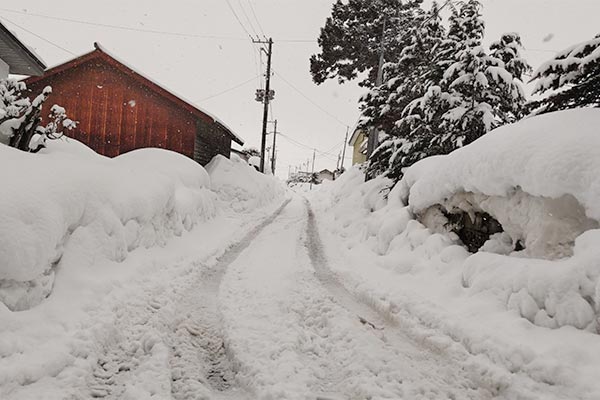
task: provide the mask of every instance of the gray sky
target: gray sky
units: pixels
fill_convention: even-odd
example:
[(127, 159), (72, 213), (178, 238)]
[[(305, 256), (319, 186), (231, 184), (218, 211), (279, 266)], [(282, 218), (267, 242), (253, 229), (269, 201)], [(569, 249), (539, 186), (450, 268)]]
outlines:
[[(317, 147), (316, 169), (335, 168), (337, 155), (341, 150), (346, 126), (353, 126), (358, 118), (357, 98), (365, 91), (354, 84), (339, 85), (334, 80), (318, 86), (311, 82), (308, 57), (319, 50), (315, 40), (330, 11), (333, 0), (229, 0), (245, 29), (240, 25), (225, 0), (179, 0), (161, 1), (107, 0), (92, 2), (77, 0), (22, 0), (18, 3), (5, 1), (0, 4), (0, 17), (4, 23), (37, 52), (50, 66), (61, 63), (78, 55), (92, 50), (95, 40), (135, 68), (220, 118), (246, 140), (247, 145), (259, 148), (262, 113), (262, 105), (254, 100), (254, 91), (262, 84), (259, 47), (252, 44), (245, 31), (263, 33), (274, 38), (273, 67), (276, 74), (271, 82), (277, 96), (272, 104), (273, 115), (279, 122), (278, 129), (287, 137), (278, 137), (278, 175), (286, 177), (289, 165), (297, 165), (313, 157), (310, 148)], [(600, 0), (483, 0), (487, 42), (497, 39), (502, 32), (515, 31), (521, 33), (530, 63), (535, 66), (552, 57), (554, 51), (593, 37), (600, 29), (597, 18), (600, 13)], [(34, 14), (147, 30), (176, 32), (213, 38), (190, 37), (117, 29), (43, 18)], [(345, 164), (349, 166), (350, 150)], [(47, 42), (53, 43), (69, 51), (63, 50)], [(214, 96), (239, 85), (230, 91)]]

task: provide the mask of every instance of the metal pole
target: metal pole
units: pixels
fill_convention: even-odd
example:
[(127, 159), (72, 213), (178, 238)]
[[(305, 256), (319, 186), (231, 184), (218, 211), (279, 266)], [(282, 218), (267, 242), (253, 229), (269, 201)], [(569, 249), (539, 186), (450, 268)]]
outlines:
[(266, 133), (267, 134), (268, 109), (270, 93), (271, 66), (272, 50), (272, 46), (273, 42), (270, 37), (268, 41), (267, 62), (266, 81), (264, 103), (263, 118), (262, 131), (261, 146), (261, 150), (260, 171), (264, 173), (265, 161)]

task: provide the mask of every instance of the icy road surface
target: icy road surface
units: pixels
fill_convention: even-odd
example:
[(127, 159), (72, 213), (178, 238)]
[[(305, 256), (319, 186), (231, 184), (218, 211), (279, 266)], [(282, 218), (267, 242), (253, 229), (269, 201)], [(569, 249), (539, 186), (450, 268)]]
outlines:
[(59, 382), (45, 386), (60, 387), (58, 391), (41, 393), (42, 381), (10, 391), (7, 398), (19, 399), (26, 393), (32, 398), (59, 399), (274, 399), (411, 399), (574, 399), (568, 388), (539, 381), (519, 371), (508, 371), (480, 355), (472, 355), (451, 338), (431, 340), (411, 334), (401, 322), (388, 315), (374, 311), (368, 304), (350, 294), (329, 267), (332, 249), (325, 248), (319, 237), (318, 221), (307, 201), (295, 194), (225, 251), (212, 262), (206, 262), (206, 258), (186, 258), (163, 268), (175, 272), (166, 280), (163, 275), (148, 276), (145, 284), (119, 303), (111, 305), (114, 315), (115, 339), (100, 346), (92, 370), (78, 369), (75, 378), (82, 386), (66, 388)]

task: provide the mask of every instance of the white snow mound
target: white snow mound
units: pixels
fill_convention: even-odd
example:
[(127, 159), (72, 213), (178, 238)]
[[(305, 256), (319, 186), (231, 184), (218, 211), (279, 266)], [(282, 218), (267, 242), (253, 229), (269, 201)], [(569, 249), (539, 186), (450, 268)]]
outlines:
[(216, 213), (215, 196), (209, 189), (210, 180), (205, 170), (198, 164), (179, 154), (159, 149), (142, 149), (111, 159), (99, 156), (76, 141), (68, 140), (51, 144), (43, 153), (30, 154), (5, 146), (0, 146), (0, 179), (4, 186), (0, 199), (0, 302), (13, 310), (25, 310), (41, 302), (51, 291), (56, 270), (68, 264), (94, 264), (93, 260), (104, 259), (114, 261), (123, 261), (129, 252), (140, 246), (147, 247), (164, 245), (169, 237), (190, 229), (198, 222), (211, 217)]
[(471, 144), (448, 155), (428, 158), (407, 169), (402, 183), (410, 190), (409, 204), (414, 211), (419, 211), (461, 192), (481, 193), (490, 196), (509, 196), (519, 189), (531, 195), (558, 199), (565, 195), (572, 195), (582, 204), (588, 217), (600, 221), (600, 174), (600, 109), (589, 109), (570, 110), (546, 114), (526, 119), (514, 124), (501, 127), (487, 134)]
[(259, 172), (235, 154), (232, 154), (230, 159), (220, 155), (215, 156), (210, 163), (205, 166), (210, 176), (212, 190), (216, 192), (221, 200), (235, 211), (238, 212), (248, 211), (265, 205), (270, 203), (275, 199), (283, 195), (284, 188), (281, 182), (271, 175), (266, 175)]

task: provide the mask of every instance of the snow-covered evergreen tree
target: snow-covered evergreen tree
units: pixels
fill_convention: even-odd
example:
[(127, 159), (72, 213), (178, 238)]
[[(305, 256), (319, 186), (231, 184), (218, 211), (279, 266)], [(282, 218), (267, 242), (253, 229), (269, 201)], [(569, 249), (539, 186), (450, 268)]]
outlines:
[(542, 95), (549, 94), (544, 99), (533, 102), (531, 108), (535, 114), (580, 107), (600, 107), (600, 33), (591, 40), (573, 46), (560, 52), (555, 58), (543, 64), (534, 74), (532, 80), (537, 80), (533, 93)]
[(397, 59), (398, 55), (402, 48), (402, 42), (397, 40), (405, 33), (406, 23), (411, 14), (411, 10), (417, 9), (423, 0), (352, 0), (346, 1), (338, 0), (333, 6), (331, 16), (327, 18), (326, 22), (321, 31), (318, 41), (321, 52), (310, 57), (310, 68), (313, 79), (318, 85), (328, 79), (337, 78), (340, 83), (357, 78), (359, 74), (366, 72), (368, 76), (358, 84), (367, 87), (374, 87), (378, 70), (380, 47), (383, 39), (386, 60)]
[[(379, 107), (380, 122), (378, 126), (385, 132), (387, 137), (374, 152), (369, 162), (369, 173), (374, 174), (379, 174), (387, 170), (393, 178), (396, 174), (390, 169), (390, 161), (399, 148), (408, 149), (407, 143), (415, 139), (411, 137), (411, 131), (403, 120), (403, 111), (412, 101), (423, 95), (431, 84), (439, 81), (442, 72), (437, 68), (432, 68), (434, 53), (444, 38), (445, 32), (441, 22), (437, 2), (426, 12), (422, 11), (415, 15), (413, 27), (406, 32), (411, 41), (403, 49), (397, 62), (387, 64), (385, 72), (388, 79), (385, 85), (386, 91), (385, 96), (380, 96), (381, 104), (374, 103)], [(363, 112), (370, 111), (367, 106)], [(374, 104), (367, 103), (368, 107)]]
[[(419, 95), (404, 107), (402, 115), (396, 122), (396, 129), (392, 137), (378, 149), (377, 154), (381, 158), (389, 157), (386, 175), (397, 180), (402, 176), (402, 169), (427, 156), (448, 153), (477, 139), (490, 130), (505, 123), (513, 122), (522, 116), (525, 100), (521, 82), (522, 75), (530, 68), (520, 55), (520, 37), (516, 34), (506, 34), (492, 45), (492, 53), (488, 54), (481, 46), (484, 30), (484, 24), (479, 11), (480, 5), (477, 0), (470, 0), (453, 9), (448, 32), (445, 37), (429, 36), (433, 45), (428, 46), (430, 52), (428, 57), (423, 57), (424, 63), (412, 69), (417, 74), (408, 77), (413, 86), (418, 88)], [(377, 170), (381, 171), (384, 161), (375, 159)]]
[(532, 68), (521, 54), (522, 47), (521, 36), (517, 33), (512, 32), (503, 34), (500, 39), (490, 45), (491, 56), (502, 61), (504, 64), (504, 68), (516, 79), (523, 81), (524, 74), (531, 72)]
[(51, 108), (49, 116), (50, 122), (45, 126), (41, 125), (41, 119), (42, 106), (52, 91), (50, 87), (44, 88), (43, 92), (32, 101), (23, 95), (27, 85), (14, 79), (0, 80), (0, 143), (29, 152), (36, 152), (43, 148), (47, 139), (55, 139), (61, 136), (64, 129), (72, 129), (76, 124), (66, 116), (65, 108), (55, 105)]

